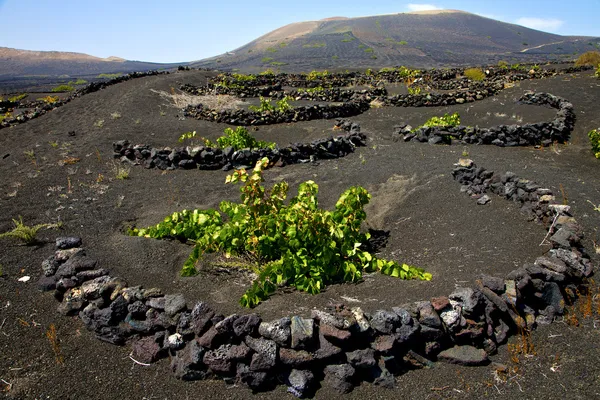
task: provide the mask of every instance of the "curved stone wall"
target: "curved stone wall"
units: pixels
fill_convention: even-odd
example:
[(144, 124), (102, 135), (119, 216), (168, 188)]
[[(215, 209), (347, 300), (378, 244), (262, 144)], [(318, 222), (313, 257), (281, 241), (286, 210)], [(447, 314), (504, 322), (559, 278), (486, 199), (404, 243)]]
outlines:
[(555, 142), (564, 143), (568, 141), (575, 124), (576, 116), (572, 104), (563, 98), (546, 93), (527, 92), (518, 100), (523, 103), (551, 107), (558, 110), (555, 118), (550, 121), (531, 124), (517, 125), (503, 125), (487, 128), (466, 126), (446, 127), (423, 127), (415, 129), (406, 124), (396, 125), (393, 132), (394, 136), (400, 135), (404, 141), (410, 141), (427, 142), (431, 144), (450, 144), (455, 140), (467, 144), (491, 144), (499, 146), (533, 146), (538, 145), (547, 146)]
[(343, 157), (353, 152), (355, 147), (366, 146), (366, 135), (360, 132), (360, 125), (344, 120), (338, 120), (335, 126), (350, 133), (334, 137), (318, 140), (308, 143), (296, 143), (283, 148), (269, 149), (243, 149), (236, 151), (232, 148), (223, 149), (200, 146), (194, 146), (158, 149), (142, 144), (133, 145), (125, 140), (113, 143), (114, 158), (118, 158), (123, 162), (127, 162), (147, 168), (156, 168), (164, 170), (181, 169), (218, 169), (229, 170), (233, 168), (250, 167), (263, 157), (267, 157), (273, 164), (278, 166), (315, 161), (319, 159), (330, 159)]
[(101, 340), (120, 345), (131, 342), (133, 360), (146, 365), (169, 356), (171, 369), (177, 379), (194, 380), (214, 377), (244, 384), (254, 390), (268, 390), (278, 384), (286, 384), (289, 392), (299, 397), (313, 396), (320, 380), (344, 394), (364, 380), (389, 388), (394, 388), (394, 375), (406, 369), (431, 366), (435, 360), (470, 365), (489, 364), (489, 356), (514, 332), (550, 322), (565, 311), (565, 305), (573, 301), (578, 288), (594, 271), (581, 242), (583, 232), (567, 206), (555, 204), (551, 191), (509, 172), (499, 175), (476, 166), (471, 160), (461, 160), (451, 175), (463, 186), (461, 190), (477, 199), (478, 204), (487, 204), (491, 199), (486, 193), (495, 193), (509, 200), (517, 202), (534, 218), (546, 224), (551, 251), (511, 272), (504, 278), (481, 276), (473, 287), (458, 288), (452, 294), (368, 314), (358, 307), (334, 306), (327, 310), (313, 310), (310, 316), (292, 316), (265, 322), (256, 314), (222, 316), (203, 301), (190, 305), (182, 294), (164, 294), (160, 289), (131, 286), (88, 257), (79, 238), (57, 238), (56, 252), (42, 263), (43, 274), (38, 283), (40, 290), (51, 291), (60, 303), (58, 311), (66, 315), (78, 315), (87, 328)]

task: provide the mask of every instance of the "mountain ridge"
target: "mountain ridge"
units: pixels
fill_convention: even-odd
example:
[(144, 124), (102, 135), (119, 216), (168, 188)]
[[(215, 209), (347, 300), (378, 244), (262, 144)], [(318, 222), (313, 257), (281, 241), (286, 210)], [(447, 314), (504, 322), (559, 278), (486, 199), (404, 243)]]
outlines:
[(432, 10), (351, 18), (335, 17), (312, 21), (295, 22), (273, 30), (244, 45), (224, 54), (193, 62), (192, 66), (254, 72), (272, 67), (291, 72), (297, 72), (308, 69), (380, 67), (394, 65), (409, 65), (415, 67), (432, 67), (494, 63), (504, 59), (515, 62), (531, 62), (544, 59), (553, 60), (572, 58), (573, 52), (583, 52), (589, 50), (587, 41), (598, 38), (577, 36), (562, 36), (496, 20), (460, 10)]

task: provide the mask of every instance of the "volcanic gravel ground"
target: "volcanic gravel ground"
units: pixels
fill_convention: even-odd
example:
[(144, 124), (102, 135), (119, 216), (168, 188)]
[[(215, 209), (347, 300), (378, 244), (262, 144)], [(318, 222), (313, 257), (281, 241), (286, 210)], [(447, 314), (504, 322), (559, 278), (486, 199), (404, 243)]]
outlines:
[[(76, 317), (63, 317), (55, 311), (58, 304), (51, 294), (38, 292), (35, 283), (41, 272), (40, 263), (54, 252), (53, 238), (66, 235), (82, 236), (87, 253), (130, 284), (161, 288), (168, 293), (183, 293), (190, 304), (203, 299), (223, 314), (248, 312), (236, 303), (250, 281), (245, 273), (208, 268), (195, 278), (181, 278), (178, 271), (192, 248), (182, 243), (125, 236), (123, 227), (156, 224), (175, 210), (216, 207), (222, 199), (237, 200), (239, 188), (224, 184), (226, 171), (160, 171), (133, 167), (127, 180), (115, 180), (112, 142), (123, 139), (156, 147), (177, 146), (180, 133), (196, 130), (199, 136), (215, 139), (227, 125), (178, 118), (179, 111), (150, 89), (168, 91), (182, 83), (205, 84), (209, 73), (194, 71), (131, 80), (88, 95), (33, 121), (0, 131), (0, 232), (12, 229), (11, 218), (22, 216), (27, 225), (63, 221), (64, 231), (41, 230), (39, 237), (47, 242), (30, 248), (9, 240), (0, 240), (0, 388), (9, 399), (124, 399), (251, 398), (251, 393), (246, 387), (230, 387), (221, 381), (179, 382), (170, 373), (167, 359), (146, 368), (131, 362), (128, 347), (118, 347), (98, 341)], [(425, 268), (434, 275), (432, 282), (402, 281), (377, 274), (367, 275), (361, 284), (333, 285), (317, 296), (287, 291), (277, 294), (254, 309), (266, 320), (292, 314), (309, 315), (310, 309), (341, 301), (370, 311), (451, 293), (456, 286), (471, 286), (479, 273), (501, 276), (547, 251), (540, 245), (546, 230), (520, 214), (516, 205), (494, 196), (488, 206), (477, 206), (451, 177), (451, 169), (465, 150), (478, 165), (500, 173), (510, 171), (550, 189), (569, 205), (586, 232), (586, 248), (593, 254), (593, 241), (599, 241), (600, 216), (588, 201), (600, 203), (599, 161), (592, 157), (586, 132), (599, 126), (600, 82), (586, 73), (525, 82), (477, 103), (435, 108), (377, 108), (355, 118), (369, 138), (367, 146), (344, 158), (270, 169), (265, 174), (267, 186), (283, 179), (290, 183), (289, 198), (295, 194), (299, 183), (311, 179), (320, 184), (320, 206), (331, 209), (341, 193), (351, 185), (363, 185), (374, 195), (368, 209), (367, 226), (391, 232), (381, 256)], [(579, 328), (560, 322), (535, 330), (532, 339), (538, 355), (522, 358), (515, 372), (505, 345), (492, 360), (511, 367), (507, 382), (495, 381), (493, 367), (468, 368), (438, 363), (433, 370), (412, 371), (397, 377), (397, 388), (391, 391), (364, 383), (344, 398), (400, 398), (404, 399), (469, 398), (585, 399), (600, 398), (600, 332), (597, 321), (588, 320)], [(441, 146), (398, 141), (392, 135), (392, 126), (404, 121), (416, 126), (432, 116), (459, 111), (463, 124), (484, 126), (551, 120), (553, 109), (514, 103), (525, 90), (548, 92), (572, 101), (578, 119), (570, 144), (541, 149), (486, 146)], [(283, 145), (336, 135), (333, 119), (267, 127), (252, 132), (259, 140), (271, 140)], [(45, 331), (54, 324), (64, 364), (58, 361)], [(257, 394), (253, 398), (282, 398), (284, 385), (272, 392)], [(316, 393), (318, 398), (340, 397), (325, 387)], [(61, 165), (68, 155), (82, 159), (77, 164)], [(27, 274), (33, 278), (27, 284), (16, 280)], [(23, 154), (33, 149), (35, 160)]]

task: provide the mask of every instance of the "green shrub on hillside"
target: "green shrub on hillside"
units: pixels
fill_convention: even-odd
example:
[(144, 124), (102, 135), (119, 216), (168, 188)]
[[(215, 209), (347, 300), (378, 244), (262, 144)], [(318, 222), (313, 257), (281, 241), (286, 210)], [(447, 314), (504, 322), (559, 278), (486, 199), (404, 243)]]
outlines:
[(594, 156), (598, 159), (600, 159), (600, 129), (594, 129), (588, 133), (588, 135)]
[[(195, 247), (182, 269), (183, 276), (197, 274), (196, 265), (204, 253), (222, 252), (226, 255), (242, 256), (253, 261), (251, 267), (258, 276), (240, 300), (242, 306), (253, 307), (265, 300), (276, 291), (278, 287), (289, 286), (316, 295), (330, 283), (359, 281), (365, 272), (379, 271), (384, 274), (405, 279), (431, 280), (431, 275), (418, 268), (377, 258), (360, 247), (370, 236), (359, 231), (366, 217), (364, 207), (370, 199), (370, 194), (363, 187), (353, 187), (344, 192), (336, 204), (334, 212), (318, 208), (318, 185), (311, 180), (300, 184), (297, 195), (285, 204), (289, 185), (285, 181), (275, 184), (270, 190), (262, 186), (263, 178), (262, 173), (269, 163), (268, 158), (262, 158), (250, 174), (243, 170), (236, 171), (226, 179), (226, 183), (242, 182), (240, 203), (224, 201), (219, 205), (220, 212), (215, 210), (199, 210), (175, 212), (153, 227), (130, 230), (131, 235), (156, 238), (172, 237), (195, 242)], [(228, 217), (225, 221), (222, 214)]]
[(476, 81), (483, 81), (485, 78), (485, 74), (481, 69), (477, 68), (469, 68), (464, 70), (464, 76), (471, 80)]
[(596, 51), (588, 51), (588, 52), (581, 54), (578, 58), (575, 63), (576, 66), (585, 66), (587, 65), (595, 67), (599, 65), (600, 65), (600, 52)]
[(306, 79), (310, 81), (320, 79), (325, 79), (329, 74), (330, 73), (326, 70), (322, 71), (322, 72), (314, 70), (312, 71), (306, 75)]
[(74, 87), (70, 85), (66, 84), (63, 84), (56, 87), (51, 90), (53, 92), (69, 92), (74, 90)]
[(458, 113), (454, 113), (450, 115), (446, 113), (444, 116), (440, 117), (435, 116), (426, 121), (424, 124), (414, 129), (415, 130), (419, 129), (423, 127), (452, 127), (460, 125), (460, 117)]
[(233, 73), (235, 74), (232, 74), (233, 79), (240, 82), (252, 82), (256, 80), (256, 77), (253, 75), (249, 75), (237, 73)]
[(78, 79), (75, 81), (71, 81), (67, 84), (70, 85), (83, 85), (87, 83), (87, 81), (83, 79)]
[(255, 149), (263, 149), (265, 148), (274, 149), (276, 145), (274, 142), (260, 141), (256, 140), (244, 127), (239, 126), (234, 130), (228, 127), (224, 131), (224, 135), (216, 139), (216, 144), (204, 138), (204, 144), (208, 147), (219, 148), (224, 149), (231, 146), (234, 150), (238, 150), (246, 148)]
[(120, 73), (112, 73), (110, 74), (106, 73), (102, 73), (98, 75), (98, 78), (113, 79), (122, 76), (122, 74)]
[(22, 94), (13, 96), (8, 98), (8, 101), (13, 102), (17, 102), (21, 100), (22, 100), (28, 96), (28, 94), (24, 93)]
[(595, 77), (599, 79), (600, 79), (600, 64), (599, 64), (595, 72)]
[(321, 42), (317, 42), (317, 43), (304, 44), (303, 47), (304, 48), (321, 48), (326, 47), (326, 44)]

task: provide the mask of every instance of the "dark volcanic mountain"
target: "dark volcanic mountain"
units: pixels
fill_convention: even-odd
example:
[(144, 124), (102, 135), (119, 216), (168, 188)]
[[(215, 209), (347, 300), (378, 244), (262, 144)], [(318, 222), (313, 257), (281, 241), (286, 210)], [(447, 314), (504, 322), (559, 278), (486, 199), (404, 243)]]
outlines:
[(430, 67), (495, 63), (499, 61), (518, 62), (568, 58), (597, 46), (600, 39), (588, 37), (562, 36), (539, 31), (456, 10), (441, 10), (355, 18), (334, 17), (319, 21), (294, 23), (273, 31), (235, 50), (216, 57), (194, 62), (192, 66), (250, 71), (278, 68), (287, 71), (305, 71), (310, 69), (361, 67), (378, 67), (394, 65), (404, 65), (416, 67)]
[(80, 53), (52, 51), (31, 51), (0, 47), (0, 77), (47, 76), (55, 76), (66, 75), (77, 77), (96, 75), (103, 73), (126, 73), (136, 71), (143, 71), (155, 69), (175, 67), (180, 64), (165, 64), (126, 60), (116, 57), (100, 58)]

